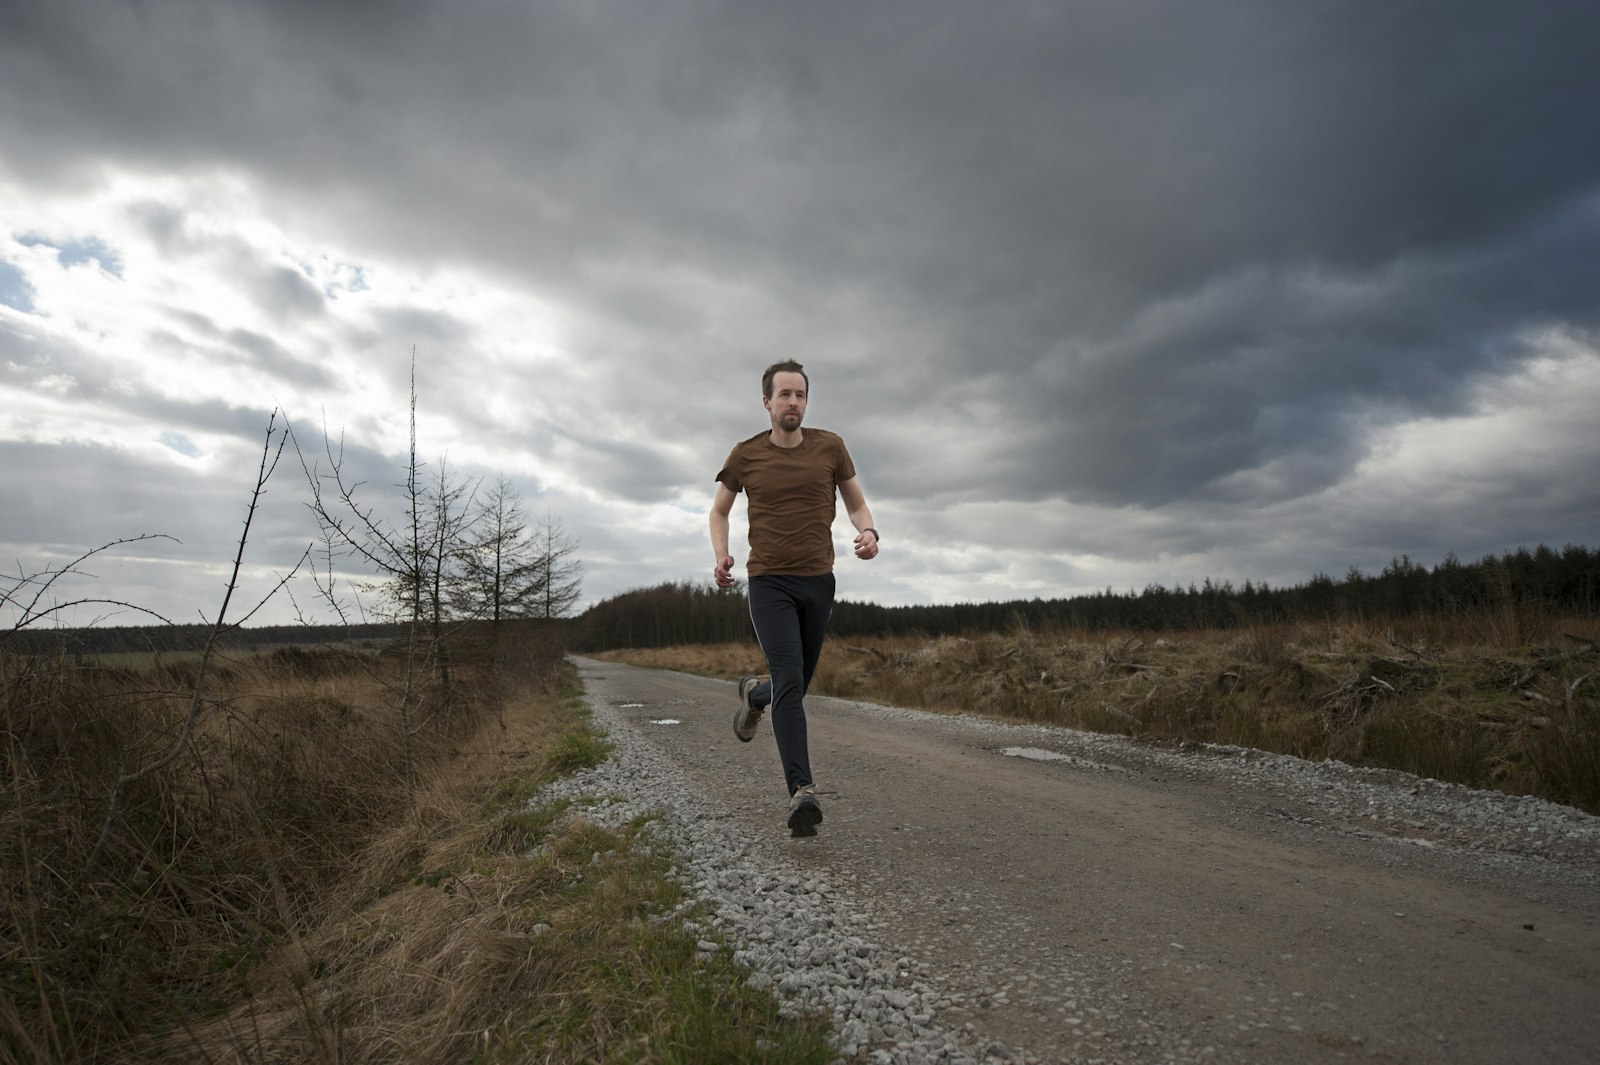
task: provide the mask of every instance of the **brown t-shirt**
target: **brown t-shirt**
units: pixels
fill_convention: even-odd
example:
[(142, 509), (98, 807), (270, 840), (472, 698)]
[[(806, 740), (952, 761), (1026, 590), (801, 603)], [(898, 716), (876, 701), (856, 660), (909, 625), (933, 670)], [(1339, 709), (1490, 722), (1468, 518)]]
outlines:
[(735, 445), (715, 479), (734, 492), (747, 492), (750, 554), (747, 565), (748, 575), (819, 575), (832, 572), (834, 553), (831, 533), (837, 485), (857, 475), (841, 436), (825, 430), (804, 428), (801, 444), (789, 449), (772, 444), (767, 430)]

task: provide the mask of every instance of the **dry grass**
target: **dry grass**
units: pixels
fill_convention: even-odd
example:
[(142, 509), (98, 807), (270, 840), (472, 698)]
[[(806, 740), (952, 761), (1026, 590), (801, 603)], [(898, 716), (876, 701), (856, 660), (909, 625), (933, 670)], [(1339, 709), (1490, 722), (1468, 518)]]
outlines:
[(46, 658), (0, 657), (0, 863), (7, 871), (0, 921), (0, 1061), (29, 1063), (126, 1061), (692, 1061), (696, 1042), (718, 1047), (721, 1061), (824, 1061), (828, 1050), (819, 1024), (778, 1020), (773, 999), (746, 990), (726, 954), (701, 962), (678, 923), (648, 921), (681, 901), (659, 855), (637, 828), (611, 834), (564, 810), (526, 808), (541, 783), (605, 757), (605, 743), (592, 732), (558, 648), (545, 646), (502, 657), (493, 678), (483, 672), (482, 656), (461, 653), (457, 697), (428, 693), (429, 724), (416, 738), (418, 788), (409, 802), (387, 662), (377, 655), (281, 654), (219, 669), (200, 732), (178, 760), (136, 786), (99, 865), (90, 862), (112, 774), (161, 751), (185, 711), (183, 662), (137, 672)]
[(601, 828), (565, 806), (527, 807), (523, 797), (561, 768), (594, 761), (605, 754), (571, 703), (559, 717), (569, 728), (558, 735), (527, 714), (508, 712), (507, 742), (473, 760), (473, 781), (454, 775), (429, 790), (424, 812), (374, 845), (361, 860), (361, 871), (324, 921), (252, 978), (250, 1000), (223, 1017), (168, 1041), (168, 1058), (212, 1062), (698, 1062), (822, 1062), (830, 1059), (823, 1022), (781, 1020), (775, 999), (749, 990), (726, 950), (713, 959), (696, 958), (696, 940), (668, 917), (685, 899), (666, 869), (672, 861), (637, 824), (620, 833)]
[[(1332, 758), (1548, 799), (1600, 813), (1600, 626), (1592, 619), (1555, 618), (1521, 607), (1469, 615), (1425, 617), (1404, 624), (1302, 623), (1162, 634), (1017, 632), (954, 637), (829, 640), (811, 687), (819, 693), (897, 705), (1124, 734), (1158, 743), (1205, 742), (1249, 746), (1312, 759)], [(598, 657), (725, 678), (761, 669), (759, 651), (750, 644), (608, 652)]]
[[(200, 725), (171, 765), (130, 785), (122, 815), (107, 823), (107, 800), (113, 778), (159, 759), (174, 743), (186, 713), (195, 664), (179, 660), (143, 670), (84, 665), (60, 656), (0, 657), (0, 758), (7, 790), (0, 811), (0, 862), (9, 872), (0, 919), (0, 1056), (22, 1061), (94, 1061), (115, 1058), (124, 1042), (226, 1004), (241, 975), (306, 921), (363, 845), (406, 805), (391, 695), (392, 663), (321, 654), (226, 662), (213, 672)], [(456, 742), (441, 727), (417, 737), (424, 764), (447, 765)], [(437, 721), (463, 730), (485, 707), (462, 704)]]

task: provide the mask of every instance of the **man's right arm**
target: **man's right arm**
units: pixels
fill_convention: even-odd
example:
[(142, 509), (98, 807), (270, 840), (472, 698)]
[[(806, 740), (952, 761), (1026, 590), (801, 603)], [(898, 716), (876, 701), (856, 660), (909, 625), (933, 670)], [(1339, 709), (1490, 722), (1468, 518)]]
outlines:
[(718, 586), (724, 588), (734, 586), (732, 571), (734, 560), (729, 552), (730, 513), (735, 499), (735, 493), (724, 484), (718, 481), (716, 493), (710, 513), (709, 520), (711, 544), (716, 562), (714, 570), (714, 578)]

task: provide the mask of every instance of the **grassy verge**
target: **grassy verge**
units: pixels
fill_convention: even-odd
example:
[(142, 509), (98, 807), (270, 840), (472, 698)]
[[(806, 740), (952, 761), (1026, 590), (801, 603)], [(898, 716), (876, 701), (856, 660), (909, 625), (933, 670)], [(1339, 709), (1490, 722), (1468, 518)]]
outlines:
[(539, 706), (538, 742), (524, 747), (516, 741), (528, 720), (508, 713), (509, 757), (475, 760), (477, 800), (428, 826), (409, 825), (374, 846), (344, 905), (257, 978), (248, 1002), (211, 1024), (171, 1040), (173, 1048), (210, 1061), (731, 1062), (819, 1063), (833, 1059), (825, 1020), (782, 1020), (771, 993), (752, 991), (725, 947), (708, 953), (681, 927), (683, 892), (669, 873), (674, 857), (654, 843), (644, 822), (611, 831), (583, 818), (584, 802), (530, 805), (527, 800), (550, 779), (599, 763), (609, 750), (589, 726), (580, 699), (570, 693)]
[[(1532, 610), (1418, 618), (1399, 624), (1328, 623), (1264, 624), (1236, 629), (1149, 633), (1009, 632), (928, 639), (915, 637), (830, 640), (811, 687), (819, 693), (897, 705), (1118, 733), (1153, 742), (1238, 744), (1313, 759), (1333, 758), (1518, 794), (1531, 794), (1600, 814), (1600, 626), (1594, 619), (1549, 617)], [(608, 652), (597, 657), (731, 678), (763, 669), (758, 650), (750, 643)]]
[(444, 704), (426, 692), (427, 725), (413, 740), (417, 761), (414, 799), (407, 790), (383, 657), (331, 655), (237, 663), (207, 696), (213, 704), (185, 756), (140, 783), (98, 864), (89, 858), (104, 823), (105, 781), (133, 756), (158, 748), (184, 707), (168, 675), (36, 658), (0, 658), (0, 769), (0, 865), (7, 869), (0, 920), (0, 1060), (19, 1063), (128, 1061), (349, 1062), (521, 1062), (830, 1061), (825, 1024), (781, 1019), (772, 996), (747, 989), (726, 948), (704, 953), (672, 915), (683, 901), (664, 852), (641, 823), (612, 832), (583, 818), (583, 804), (528, 806), (542, 784), (604, 759), (608, 747), (589, 724), (573, 673), (546, 647), (481, 680), (462, 668), (455, 698)]

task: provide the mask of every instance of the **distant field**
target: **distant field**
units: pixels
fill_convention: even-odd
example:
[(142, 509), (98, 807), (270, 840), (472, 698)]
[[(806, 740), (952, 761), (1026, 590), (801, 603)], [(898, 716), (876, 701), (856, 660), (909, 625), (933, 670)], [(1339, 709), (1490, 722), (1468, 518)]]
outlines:
[[(1529, 794), (1600, 813), (1600, 623), (1591, 617), (1547, 616), (1536, 611), (1501, 610), (1379, 624), (1342, 621), (1163, 632), (1012, 631), (931, 638), (917, 636), (835, 639), (827, 643), (811, 689), (823, 694), (903, 706), (1124, 734), (1153, 743), (1205, 742), (1246, 746), (1312, 759), (1333, 759), (1518, 794)], [(601, 652), (594, 657), (731, 679), (766, 668), (753, 642)]]
[[(201, 660), (201, 651), (139, 651), (85, 653), (76, 660), (114, 668), (142, 671), (163, 667), (194, 665)], [(373, 641), (349, 641), (336, 646), (312, 644), (295, 644), (279, 643), (255, 645), (246, 648), (230, 649), (217, 655), (215, 660), (219, 665), (242, 664), (269, 657), (278, 651), (293, 648), (336, 650), (343, 652), (370, 652), (374, 650)]]

